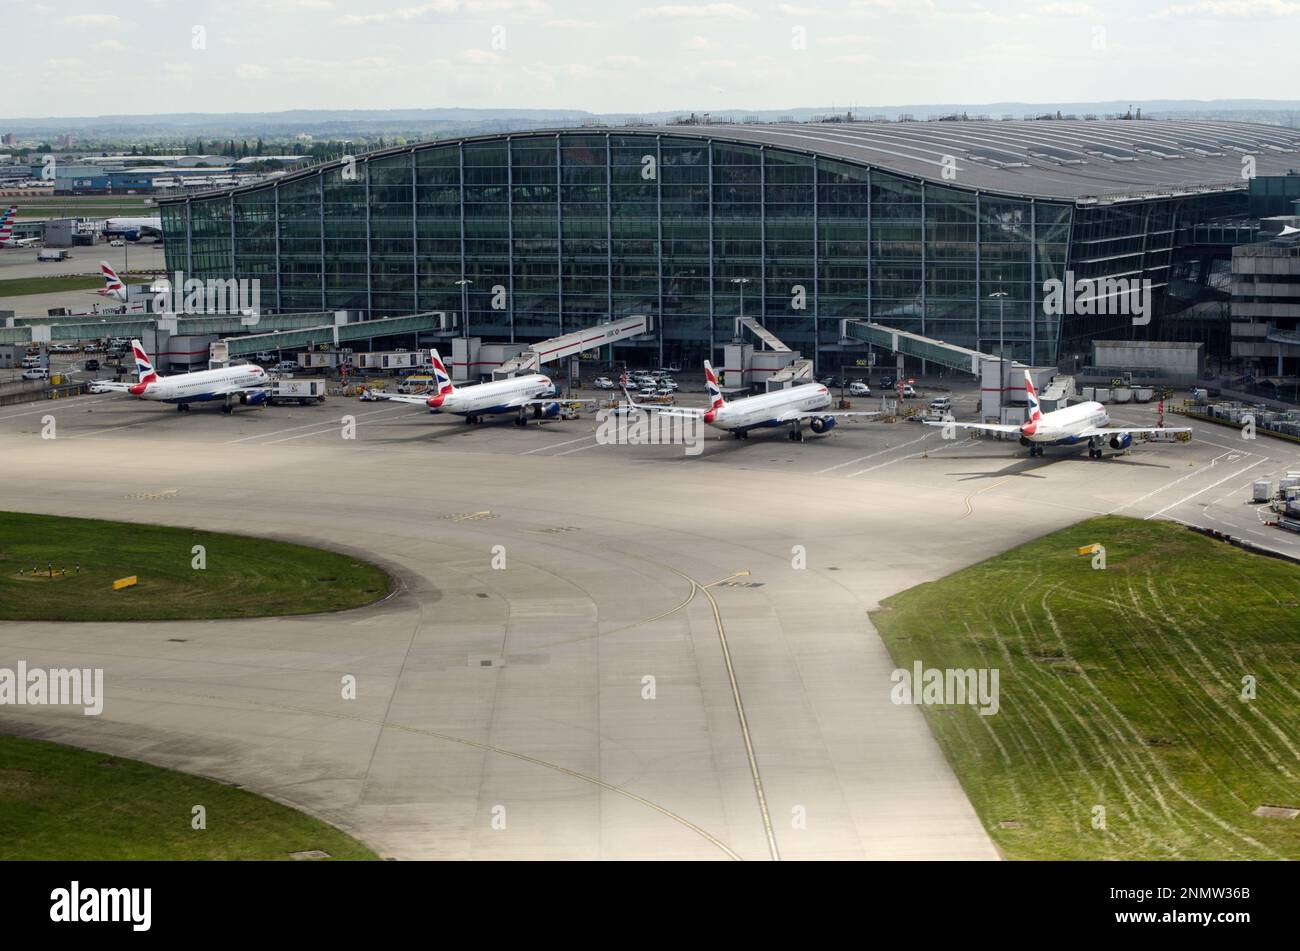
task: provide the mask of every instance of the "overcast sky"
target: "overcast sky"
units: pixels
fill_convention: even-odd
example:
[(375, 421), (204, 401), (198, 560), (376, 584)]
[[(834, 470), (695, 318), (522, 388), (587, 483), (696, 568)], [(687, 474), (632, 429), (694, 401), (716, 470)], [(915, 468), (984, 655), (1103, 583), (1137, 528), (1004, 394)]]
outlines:
[(290, 109), (454, 107), (570, 108), (610, 113), (719, 108), (758, 109), (941, 102), (1058, 101), (1300, 97), (1295, 67), (1300, 26), (1300, 0), (983, 0), (820, 0), (639, 3), (623, 0), (123, 0), (0, 0), (10, 94), (0, 112), (25, 117), (174, 112), (258, 112)]

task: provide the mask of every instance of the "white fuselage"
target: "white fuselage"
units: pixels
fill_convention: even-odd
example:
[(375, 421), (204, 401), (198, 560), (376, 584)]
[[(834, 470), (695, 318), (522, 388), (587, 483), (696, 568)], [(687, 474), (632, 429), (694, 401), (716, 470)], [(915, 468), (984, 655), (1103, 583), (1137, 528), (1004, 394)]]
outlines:
[(1057, 444), (1069, 444), (1082, 441), (1087, 438), (1080, 435), (1084, 430), (1108, 426), (1109, 418), (1103, 405), (1092, 400), (1043, 414), (1032, 434), (1022, 431), (1022, 438), (1034, 443)]
[(145, 385), (137, 384), (141, 392), (131, 394), (145, 400), (182, 403), (200, 402), (224, 398), (229, 392), (268, 386), (269, 380), (265, 370), (254, 364), (200, 371), (169, 377), (161, 377)]
[(553, 385), (546, 375), (534, 374), (504, 380), (487, 382), (454, 390), (445, 396), (439, 406), (431, 407), (434, 411), (466, 416), (485, 415), (517, 411), (519, 401), (543, 398), (553, 393)]
[(785, 425), (779, 420), (782, 415), (792, 412), (809, 412), (829, 408), (831, 401), (827, 388), (819, 384), (810, 383), (741, 399), (725, 404), (713, 413), (712, 418), (705, 419), (711, 426), (726, 431)]

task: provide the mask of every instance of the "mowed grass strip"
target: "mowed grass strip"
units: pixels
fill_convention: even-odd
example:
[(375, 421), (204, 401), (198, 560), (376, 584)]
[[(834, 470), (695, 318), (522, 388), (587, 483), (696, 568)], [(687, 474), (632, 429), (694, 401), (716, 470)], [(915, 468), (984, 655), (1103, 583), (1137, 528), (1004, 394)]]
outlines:
[[(288, 860), (293, 852), (322, 851), (334, 859), (369, 860), (378, 858), (371, 850), (334, 827), (295, 810), (234, 787), (131, 760), (35, 740), (0, 735), (0, 860)], [(202, 806), (205, 829), (194, 829), (194, 806)]]
[[(973, 706), (922, 706), (929, 724), (992, 838), (1007, 857), (1025, 859), (1300, 859), (1300, 821), (1254, 817), (1259, 805), (1300, 806), (1300, 566), (1233, 548), (1174, 524), (1107, 517), (1089, 520), (885, 601), (872, 618), (898, 667), (910, 669), (917, 659), (928, 668), (997, 668), (1000, 672), (1000, 711), (982, 718)], [(1096, 542), (1105, 547), (1105, 568), (1099, 571), (1077, 548)], [(1255, 699), (1242, 699), (1249, 682), (1255, 683)]]
[(96, 289), (104, 286), (103, 278), (96, 275), (69, 275), (67, 276), (42, 276), (26, 278), (13, 278), (0, 280), (0, 297), (11, 297)]
[[(362, 606), (388, 595), (391, 581), (382, 569), (348, 555), (295, 544), (180, 528), (0, 511), (0, 620), (83, 621), (122, 621), (212, 619), (329, 612)], [(138, 585), (116, 591), (111, 588), (115, 580), (136, 575)], [(195, 568), (195, 546), (201, 546), (204, 568)], [(50, 579), (47, 567), (69, 573)]]

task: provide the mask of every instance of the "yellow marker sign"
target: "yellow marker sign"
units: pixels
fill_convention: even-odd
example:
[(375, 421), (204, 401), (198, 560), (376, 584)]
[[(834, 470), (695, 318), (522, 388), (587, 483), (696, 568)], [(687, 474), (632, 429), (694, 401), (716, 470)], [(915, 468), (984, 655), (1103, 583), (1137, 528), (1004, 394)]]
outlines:
[(1077, 549), (1077, 555), (1090, 555), (1095, 554), (1100, 550), (1101, 546), (1098, 542), (1093, 544), (1082, 546)]
[(118, 590), (137, 585), (137, 576), (131, 576), (116, 580), (113, 584), (113, 590)]

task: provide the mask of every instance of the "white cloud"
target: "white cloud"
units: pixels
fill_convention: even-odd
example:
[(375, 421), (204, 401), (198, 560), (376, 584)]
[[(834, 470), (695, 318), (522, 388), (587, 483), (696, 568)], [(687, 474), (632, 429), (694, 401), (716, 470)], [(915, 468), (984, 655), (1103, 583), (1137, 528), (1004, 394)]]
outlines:
[(262, 80), (268, 78), (271, 73), (269, 67), (255, 64), (241, 63), (236, 69), (236, 74), (238, 78), (246, 80)]
[(62, 18), (59, 22), (62, 24), (76, 27), (99, 28), (118, 28), (122, 22), (120, 17), (110, 14), (80, 14)]
[(719, 49), (721, 44), (704, 36), (698, 35), (694, 35), (686, 42), (685, 47), (690, 50), (703, 51)]
[(646, 19), (671, 20), (700, 19), (723, 19), (737, 21), (752, 20), (755, 15), (747, 9), (736, 4), (727, 2), (692, 5), (678, 4), (653, 7), (641, 11), (638, 15)]

